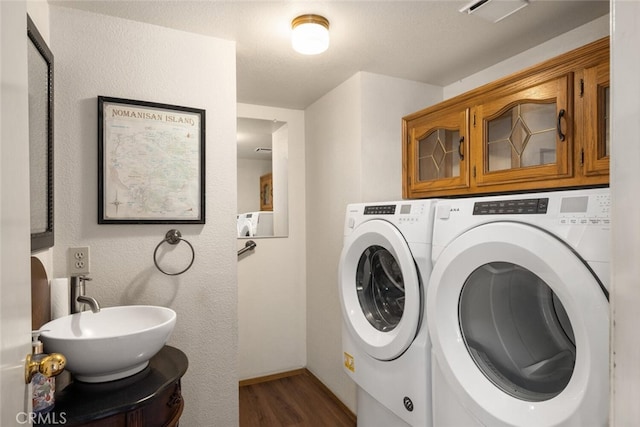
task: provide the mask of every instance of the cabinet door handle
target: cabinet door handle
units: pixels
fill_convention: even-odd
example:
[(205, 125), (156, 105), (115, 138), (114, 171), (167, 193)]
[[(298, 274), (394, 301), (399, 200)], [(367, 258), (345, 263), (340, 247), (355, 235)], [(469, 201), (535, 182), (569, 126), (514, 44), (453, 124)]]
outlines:
[(561, 120), (564, 117), (565, 113), (565, 109), (561, 109), (558, 114), (557, 129), (558, 136), (561, 142), (565, 140), (565, 135), (566, 134), (562, 133)]
[(464, 136), (462, 136), (459, 141), (458, 153), (459, 155), (460, 160), (464, 160), (463, 145), (464, 140)]

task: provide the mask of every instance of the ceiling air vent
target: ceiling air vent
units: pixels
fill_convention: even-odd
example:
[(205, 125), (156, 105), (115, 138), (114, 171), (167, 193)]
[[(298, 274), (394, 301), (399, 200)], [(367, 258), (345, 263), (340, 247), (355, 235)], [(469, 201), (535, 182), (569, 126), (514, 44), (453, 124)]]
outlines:
[(491, 22), (496, 23), (509, 16), (528, 5), (530, 1), (526, 0), (478, 0), (468, 4), (459, 11), (463, 13), (473, 14)]

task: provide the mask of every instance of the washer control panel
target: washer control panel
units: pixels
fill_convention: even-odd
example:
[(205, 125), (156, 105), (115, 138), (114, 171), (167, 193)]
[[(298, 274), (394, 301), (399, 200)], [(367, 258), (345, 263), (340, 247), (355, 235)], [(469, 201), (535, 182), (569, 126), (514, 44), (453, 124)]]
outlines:
[(348, 205), (344, 231), (345, 235), (349, 234), (359, 225), (372, 220), (381, 220), (392, 224), (399, 229), (406, 239), (411, 241), (416, 240), (428, 240), (427, 236), (432, 234), (433, 215), (435, 204), (435, 200), (408, 200), (406, 201), (371, 203), (360, 203)]
[(369, 205), (364, 207), (364, 215), (395, 215), (397, 205), (393, 204), (394, 205)]

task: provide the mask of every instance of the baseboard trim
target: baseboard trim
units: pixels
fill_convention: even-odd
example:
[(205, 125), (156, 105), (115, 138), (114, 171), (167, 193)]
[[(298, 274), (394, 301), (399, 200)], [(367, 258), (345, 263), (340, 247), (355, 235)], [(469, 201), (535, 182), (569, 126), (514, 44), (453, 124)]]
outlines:
[(357, 419), (356, 415), (318, 378), (310, 371), (306, 368), (301, 368), (293, 370), (244, 380), (239, 381), (239, 387), (262, 383), (298, 375), (307, 375), (328, 395), (330, 399), (334, 401), (343, 412), (355, 423)]
[(310, 371), (306, 368), (304, 368), (305, 374), (310, 376), (311, 379), (318, 384), (319, 387), (330, 397), (349, 418), (355, 423), (357, 422), (357, 417), (335, 394), (318, 378)]
[(239, 381), (239, 387), (241, 387), (280, 379), (292, 376), (303, 374), (307, 372), (306, 368), (302, 368), (293, 370), (277, 373), (259, 377), (247, 379)]

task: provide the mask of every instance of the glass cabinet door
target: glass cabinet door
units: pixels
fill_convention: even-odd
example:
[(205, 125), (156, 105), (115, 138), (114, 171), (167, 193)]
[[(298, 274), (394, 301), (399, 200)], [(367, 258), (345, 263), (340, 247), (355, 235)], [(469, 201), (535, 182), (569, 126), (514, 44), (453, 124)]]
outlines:
[(487, 168), (488, 172), (552, 164), (556, 164), (556, 102), (537, 103), (526, 102), (519, 103), (512, 107), (496, 118), (488, 121), (487, 126), (487, 137), (485, 142), (487, 150)]
[(418, 193), (421, 198), (436, 195), (434, 191), (469, 187), (468, 166), (468, 108), (461, 111), (442, 112), (438, 111), (409, 121), (405, 123), (405, 141), (404, 154), (406, 158), (404, 163), (408, 170), (405, 187), (409, 197), (414, 196)]
[(472, 137), (474, 141), (474, 177), (478, 185), (549, 179), (553, 179), (570, 175), (570, 155), (572, 144), (572, 113), (569, 109), (569, 76), (564, 76), (559, 78), (479, 105), (473, 111)]
[(583, 79), (581, 83), (581, 94), (584, 105), (584, 144), (583, 151), (584, 173), (588, 176), (609, 174), (610, 136), (610, 101), (609, 64), (606, 62), (590, 68), (585, 69)]

